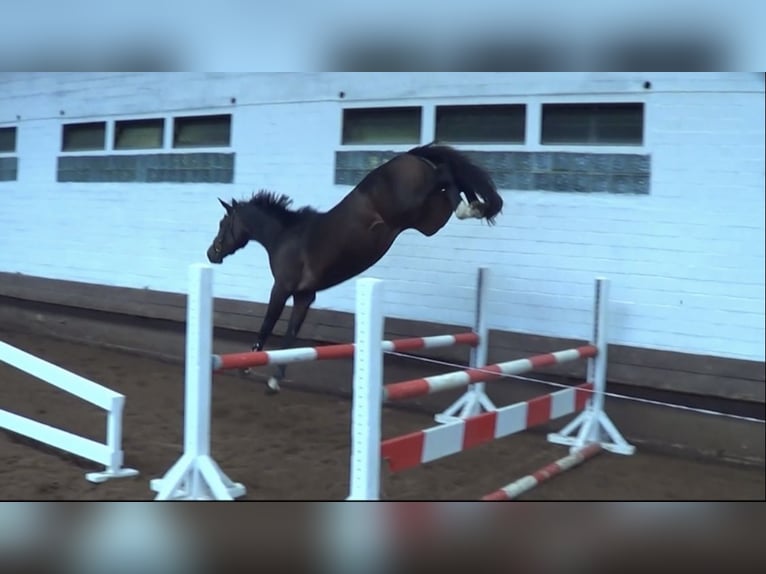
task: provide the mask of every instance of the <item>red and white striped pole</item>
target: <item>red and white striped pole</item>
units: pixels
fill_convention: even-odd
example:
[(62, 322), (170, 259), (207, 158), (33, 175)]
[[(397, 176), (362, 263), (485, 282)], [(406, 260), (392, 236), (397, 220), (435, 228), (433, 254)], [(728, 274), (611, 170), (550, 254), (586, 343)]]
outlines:
[[(266, 351), (257, 351), (217, 355), (213, 355), (213, 370), (216, 371), (321, 360), (330, 360), (350, 358), (354, 356), (355, 348), (355, 343), (346, 343), (312, 347), (307, 347)], [(469, 345), (474, 347), (480, 344), (480, 340), (476, 333), (471, 332), (457, 334), (397, 339), (382, 342), (382, 351), (387, 352), (393, 351), (400, 352), (413, 351), (423, 349), (449, 347), (457, 345)]]
[(547, 423), (551, 421), (583, 410), (593, 390), (589, 382), (573, 387), (568, 387), (552, 393), (498, 408), (496, 411), (485, 413), (387, 439), (381, 445), (381, 455), (387, 461), (390, 472), (397, 472), (436, 460)]
[(522, 494), (534, 488), (540, 484), (558, 475), (579, 465), (603, 451), (600, 444), (592, 443), (550, 464), (543, 467), (529, 475), (523, 477), (485, 496), (480, 500), (487, 501), (507, 501), (516, 499)]
[(520, 374), (551, 365), (558, 364), (595, 356), (597, 352), (597, 347), (590, 345), (559, 351), (487, 366), (480, 369), (469, 369), (391, 384), (384, 386), (384, 400), (400, 400), (414, 398), (464, 386), (479, 381), (497, 380), (505, 375), (513, 375)]

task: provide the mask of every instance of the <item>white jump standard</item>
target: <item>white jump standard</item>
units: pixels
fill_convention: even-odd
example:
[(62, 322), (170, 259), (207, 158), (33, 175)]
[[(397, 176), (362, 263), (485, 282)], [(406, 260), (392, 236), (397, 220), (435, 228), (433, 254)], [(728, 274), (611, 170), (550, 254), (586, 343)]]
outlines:
[[(212, 269), (208, 264), (191, 265), (187, 312), (185, 394), (184, 453), (163, 477), (150, 481), (157, 500), (232, 499), (245, 495), (244, 486), (229, 479), (210, 455), (211, 384), (213, 371), (262, 365), (354, 357), (354, 393), (352, 411), (351, 499), (375, 500), (379, 497), (380, 463), (382, 453), (395, 470), (431, 461), (584, 409), (584, 413), (558, 434), (549, 436), (550, 440), (571, 445), (573, 452), (591, 442), (598, 442), (602, 448), (623, 454), (633, 452), (603, 411), (606, 359), (605, 280), (597, 280), (593, 344), (485, 367), (488, 341), (485, 314), (486, 268), (480, 272), (474, 332), (440, 336), (383, 341), (382, 281), (372, 279), (357, 279), (355, 342), (350, 344), (221, 355), (212, 355), (213, 311)], [(582, 358), (589, 358), (589, 382), (499, 409), (484, 395), (484, 381)], [(439, 417), (446, 424), (381, 442), (380, 420), (383, 401), (407, 398), (467, 385), (468, 393)], [(383, 386), (382, 381), (383, 355), (385, 351), (403, 351), (459, 345), (473, 346), (470, 370)], [(579, 428), (577, 437), (567, 436)]]
[(243, 496), (246, 490), (242, 484), (232, 482), (210, 455), (210, 433), (212, 366), (212, 312), (213, 308), (212, 269), (209, 265), (199, 264), (190, 267), (190, 288), (187, 301), (187, 330), (186, 334), (184, 454), (162, 478), (151, 480), (150, 487), (158, 493), (154, 500), (203, 500), (207, 499), (230, 500)]
[[(538, 356), (388, 385), (382, 384), (382, 296), (383, 284), (379, 280), (361, 279), (357, 281), (356, 344), (352, 422), (351, 474), (349, 500), (379, 500), (381, 459), (387, 459), (392, 473), (454, 454), (461, 451), (579, 411), (580, 415), (558, 433), (547, 436), (549, 441), (570, 446), (570, 453), (574, 455), (586, 447), (588, 457), (597, 448), (588, 446), (594, 442), (598, 448), (625, 455), (633, 454), (635, 448), (627, 443), (603, 410), (606, 379), (607, 342), (606, 338), (607, 280), (599, 278), (596, 282), (592, 344)], [(381, 441), (381, 413), (383, 401), (411, 398), (471, 384), (479, 381), (497, 379), (504, 375), (519, 374), (549, 365), (582, 359), (588, 358), (588, 383), (568, 388), (524, 402), (500, 408), (493, 407), (489, 412), (464, 418), (447, 415), (445, 424)], [(572, 468), (571, 461), (562, 459), (566, 468)], [(577, 436), (568, 436), (579, 428)], [(578, 455), (571, 460), (581, 462)]]
[[(606, 450), (617, 454), (632, 455), (636, 448), (627, 442), (605, 412), (604, 407), (607, 373), (607, 361), (608, 345), (607, 330), (609, 282), (603, 278), (598, 278), (595, 285), (593, 331), (592, 340), (599, 352), (589, 360), (588, 373), (594, 387), (594, 396), (588, 408), (558, 433), (548, 434), (548, 442), (569, 446), (572, 453), (591, 443), (598, 443)], [(578, 430), (576, 437), (571, 435)]]
[[(357, 354), (358, 344), (352, 343), (267, 351), (256, 351), (219, 355), (212, 355), (213, 309), (212, 268), (205, 263), (190, 267), (187, 310), (184, 442), (184, 454), (162, 478), (151, 480), (151, 488), (157, 492), (157, 500), (232, 499), (244, 495), (245, 489), (243, 485), (231, 481), (218, 466), (210, 454), (210, 417), (212, 373), (232, 369), (300, 362), (351, 358)], [(472, 331), (456, 334), (409, 338), (375, 342), (384, 351), (399, 352), (467, 345), (473, 348), (476, 354), (486, 356), (487, 336)], [(368, 304), (368, 299), (360, 298), (361, 304)], [(484, 403), (494, 407), (487, 399)], [(484, 294), (477, 291), (477, 298)], [(477, 301), (477, 310), (482, 306)]]
[[(489, 331), (487, 319), (487, 301), (489, 289), (489, 268), (481, 267), (477, 279), (474, 319), (474, 331), (479, 336), (480, 344), (471, 350), (469, 366), (473, 368), (480, 368), (485, 366), (487, 361), (489, 344)], [(445, 423), (452, 422), (479, 414), (483, 411), (490, 412), (497, 409), (494, 404), (485, 393), (485, 384), (481, 378), (469, 385), (464, 394), (443, 412), (434, 416), (436, 422)]]

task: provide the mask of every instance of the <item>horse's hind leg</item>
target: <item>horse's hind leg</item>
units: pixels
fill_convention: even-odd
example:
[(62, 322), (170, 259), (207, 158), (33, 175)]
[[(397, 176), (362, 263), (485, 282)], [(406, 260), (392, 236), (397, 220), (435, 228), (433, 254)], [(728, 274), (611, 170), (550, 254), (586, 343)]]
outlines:
[(465, 201), (461, 202), (455, 210), (455, 214), (458, 219), (467, 219), (471, 218), (480, 219), (483, 217), (485, 212), (483, 203), (477, 199), (478, 200), (471, 200), (470, 203), (466, 203)]
[[(315, 292), (301, 292), (293, 294), (293, 309), (288, 324), (286, 333), (282, 345), (283, 349), (291, 347), (294, 343), (306, 317), (310, 306), (314, 301), (316, 297)], [(269, 378), (267, 392), (271, 394), (279, 392), (280, 388), (280, 382), (284, 379), (286, 372), (286, 365), (278, 365), (273, 376)]]
[(469, 202), (464, 201), (461, 195), (461, 191), (456, 184), (449, 168), (445, 163), (436, 168), (437, 187), (442, 190), (447, 196), (450, 202), (453, 211), (458, 219), (477, 218), (481, 218), (484, 213), (484, 206), (475, 194), (471, 192), (465, 192)]

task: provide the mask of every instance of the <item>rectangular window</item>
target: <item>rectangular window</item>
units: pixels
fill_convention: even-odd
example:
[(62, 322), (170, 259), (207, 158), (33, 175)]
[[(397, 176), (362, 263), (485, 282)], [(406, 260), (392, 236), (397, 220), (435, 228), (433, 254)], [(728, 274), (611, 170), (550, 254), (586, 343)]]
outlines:
[(0, 127), (0, 153), (14, 153), (16, 150), (16, 127)]
[(422, 111), (420, 107), (398, 107), (394, 108), (351, 108), (343, 110), (342, 144), (420, 144), (421, 124), (421, 117)]
[(87, 123), (67, 124), (63, 126), (62, 147), (62, 151), (84, 151), (101, 150), (105, 149), (106, 122), (89, 122)]
[(509, 105), (474, 105), (440, 106), (436, 107), (436, 141), (449, 144), (473, 143), (486, 144), (523, 144), (525, 140), (525, 125), (526, 107), (520, 103)]
[(124, 150), (125, 149), (142, 149), (161, 148), (163, 144), (164, 119), (147, 119), (119, 121), (115, 122), (114, 139), (114, 149)]
[(639, 145), (643, 144), (644, 118), (644, 103), (599, 103), (597, 104), (544, 104), (542, 110), (542, 144), (555, 145)]
[(173, 148), (222, 147), (230, 147), (231, 129), (231, 114), (216, 115), (185, 117), (174, 118)]

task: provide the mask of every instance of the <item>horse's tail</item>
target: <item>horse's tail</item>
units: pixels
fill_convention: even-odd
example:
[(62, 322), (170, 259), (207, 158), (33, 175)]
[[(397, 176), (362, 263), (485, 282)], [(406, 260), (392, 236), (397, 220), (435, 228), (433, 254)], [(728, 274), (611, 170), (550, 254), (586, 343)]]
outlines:
[(472, 192), (480, 197), (484, 202), (484, 218), (490, 224), (494, 224), (495, 217), (502, 211), (503, 201), (489, 173), (474, 163), (464, 154), (449, 146), (430, 144), (413, 148), (408, 153), (428, 160), (436, 165), (447, 164), (459, 189)]

